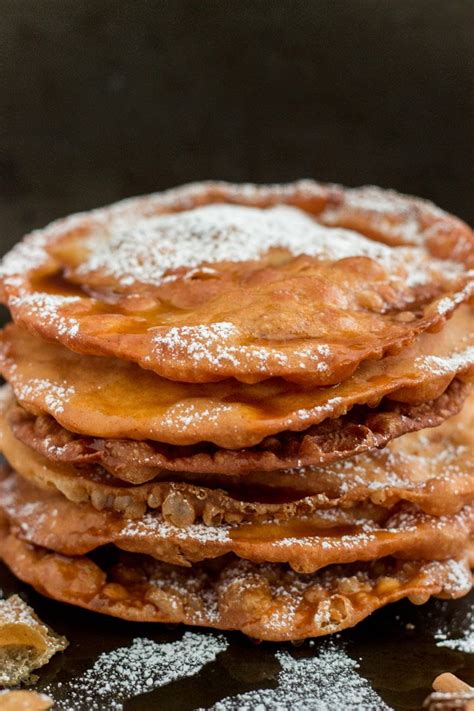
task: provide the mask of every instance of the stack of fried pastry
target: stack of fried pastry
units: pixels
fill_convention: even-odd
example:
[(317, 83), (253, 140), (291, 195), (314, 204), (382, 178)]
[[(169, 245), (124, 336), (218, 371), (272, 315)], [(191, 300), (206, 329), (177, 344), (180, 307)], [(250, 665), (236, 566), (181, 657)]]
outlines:
[(264, 640), (295, 640), (334, 632), (354, 624), (387, 603), (406, 597), (420, 605), (434, 595), (454, 599), (471, 589), (471, 536), (474, 529), (474, 396), (469, 394), (474, 372), (474, 234), (464, 223), (426, 202), (375, 188), (350, 189), (304, 181), (290, 185), (260, 186), (205, 183), (128, 201), (59, 221), (26, 237), (4, 258), (0, 274), (0, 296), (14, 318), (0, 335), (0, 370), (7, 382), (1, 400), (1, 447), (9, 465), (0, 475), (0, 556), (18, 577), (51, 598), (126, 619), (189, 624), (236, 630)]

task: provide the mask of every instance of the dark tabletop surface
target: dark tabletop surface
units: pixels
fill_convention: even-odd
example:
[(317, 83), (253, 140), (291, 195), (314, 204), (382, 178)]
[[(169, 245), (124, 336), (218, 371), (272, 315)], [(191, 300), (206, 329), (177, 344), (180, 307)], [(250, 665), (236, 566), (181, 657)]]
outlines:
[(0, 0), (0, 241), (4, 251), (27, 230), (74, 211), (96, 207), (130, 195), (168, 188), (188, 181), (215, 178), (252, 182), (285, 181), (306, 177), (352, 185), (376, 184), (429, 198), (473, 223), (472, 183), (474, 159), (473, 125), (474, 111), (474, 3), (470, 0), (202, 0)]
[[(41, 0), (0, 0), (0, 254), (6, 251), (24, 232), (65, 214), (190, 181), (208, 178), (261, 182), (290, 180), (305, 177), (354, 185), (372, 183), (429, 198), (473, 224), (474, 220), (472, 193), (474, 94), (474, 3), (470, 0), (230, 0)], [(380, 612), (339, 638), (384, 701), (396, 710), (418, 709), (435, 675), (442, 671), (453, 671), (474, 685), (474, 656), (437, 647), (432, 633), (447, 623), (454, 637), (460, 631), (474, 598), (446, 604), (435, 601), (419, 608), (403, 602)], [(183, 630), (118, 622), (45, 600), (1, 570), (0, 585), (6, 594), (20, 589), (43, 618), (72, 643), (40, 673), (40, 686), (49, 683), (60, 694), (59, 683), (83, 672), (101, 652), (128, 644), (138, 635), (162, 641), (178, 640)], [(190, 710), (254, 688), (274, 687), (279, 667), (274, 656), (278, 645), (254, 644), (232, 633), (229, 648), (199, 674), (125, 703), (125, 709)], [(317, 655), (319, 644), (285, 648), (295, 655)]]
[[(406, 602), (398, 603), (377, 612), (356, 627), (336, 636), (335, 645), (343, 647), (349, 656), (360, 663), (357, 673), (367, 680), (387, 705), (396, 711), (419, 711), (435, 676), (448, 670), (474, 686), (474, 655), (437, 646), (435, 636), (438, 631), (449, 629), (449, 637), (458, 638), (466, 628), (468, 613), (474, 604), (474, 593), (464, 599), (448, 602), (435, 600), (418, 607)], [(224, 698), (252, 690), (276, 687), (279, 667), (274, 651), (284, 649), (297, 658), (316, 655), (323, 640), (295, 647), (290, 644), (254, 643), (239, 633), (225, 634), (229, 642), (227, 649), (197, 675), (170, 683), (150, 693), (123, 702), (125, 711), (193, 711), (198, 708), (207, 708)], [(46, 667), (39, 671), (40, 680), (34, 688), (40, 690), (47, 686), (49, 694), (56, 698), (69, 699), (61, 684), (79, 676), (91, 665), (100, 653), (131, 644), (135, 637), (145, 637), (164, 643), (180, 639), (185, 629), (124, 622), (57, 603), (44, 598), (18, 582), (0, 565), (0, 585), (6, 595), (18, 591), (34, 608), (39, 616), (57, 632), (65, 635), (71, 644), (64, 653), (57, 654)], [(70, 711), (90, 711), (87, 703), (74, 702)], [(378, 711), (372, 706), (355, 707), (348, 705), (349, 711)], [(111, 702), (102, 701), (101, 711), (112, 709)], [(215, 634), (204, 630), (200, 630), (201, 634)]]

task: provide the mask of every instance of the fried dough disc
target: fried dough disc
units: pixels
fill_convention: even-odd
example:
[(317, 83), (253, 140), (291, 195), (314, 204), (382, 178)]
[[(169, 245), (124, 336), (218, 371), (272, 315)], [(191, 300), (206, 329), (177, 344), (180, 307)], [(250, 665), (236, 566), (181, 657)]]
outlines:
[(456, 598), (467, 594), (473, 585), (468, 560), (464, 558), (439, 562), (397, 561), (386, 559), (369, 564), (336, 566), (311, 575), (296, 574), (285, 566), (266, 564), (253, 564), (247, 561), (226, 558), (185, 569), (159, 562), (147, 556), (119, 553), (112, 565), (99, 564), (86, 557), (66, 557), (26, 543), (9, 531), (6, 525), (0, 531), (0, 556), (16, 576), (48, 597), (98, 612), (133, 621), (175, 623), (203, 626), (226, 630), (239, 630), (252, 637), (272, 641), (294, 640), (334, 633), (356, 624), (377, 609), (391, 602), (407, 597), (417, 604), (425, 602), (433, 595), (445, 598)]
[[(142, 518), (148, 508), (157, 509), (167, 523), (177, 526), (187, 526), (201, 518), (207, 525), (216, 526), (224, 521), (228, 523), (259, 522), (311, 516), (313, 523), (316, 519), (324, 526), (328, 525), (328, 512), (319, 511), (319, 496), (292, 501), (278, 492), (273, 501), (259, 502), (257, 489), (254, 500), (247, 501), (237, 498), (235, 491), (231, 497), (225, 490), (197, 486), (184, 482), (165, 482), (135, 486), (125, 485), (108, 477), (105, 473), (91, 467), (79, 470), (68, 464), (50, 462), (30, 448), (17, 441), (6, 424), (4, 419), (0, 417), (0, 446), (2, 453), (22, 478), (32, 482), (43, 489), (56, 490), (75, 503), (90, 503), (98, 510), (109, 509), (123, 514), (128, 518)], [(338, 511), (333, 508), (329, 515), (330, 525), (343, 524), (354, 524), (362, 515), (352, 501), (352, 508)], [(362, 510), (363, 518), (386, 519), (388, 514), (381, 508), (368, 503)]]
[(470, 378), (474, 371), (474, 321), (471, 308), (462, 306), (439, 334), (422, 334), (412, 346), (399, 355), (365, 363), (347, 380), (333, 387), (304, 389), (279, 378), (248, 386), (234, 380), (204, 384), (187, 384), (166, 380), (127, 361), (80, 355), (57, 344), (45, 341), (10, 323), (0, 335), (0, 372), (10, 383), (18, 400), (29, 410), (49, 413), (65, 428), (80, 434), (104, 438), (150, 439), (179, 446), (207, 442), (229, 449), (239, 449), (256, 445), (267, 436), (289, 430), (302, 431), (329, 418), (335, 418), (345, 414), (355, 405), (377, 405), (383, 397), (402, 402), (421, 402), (438, 398), (455, 377)]
[(388, 512), (382, 522), (375, 521), (371, 507), (365, 512), (356, 508), (346, 511), (339, 509), (317, 512), (311, 518), (275, 523), (211, 526), (197, 523), (181, 528), (165, 522), (159, 514), (149, 513), (137, 520), (131, 520), (110, 511), (98, 511), (87, 504), (75, 504), (59, 494), (40, 489), (11, 472), (0, 481), (0, 507), (15, 532), (29, 542), (68, 555), (83, 555), (109, 543), (133, 553), (145, 553), (169, 563), (186, 566), (195, 562), (232, 553), (240, 557), (257, 562), (286, 563), (299, 572), (310, 573), (331, 564), (373, 560), (389, 555), (404, 559), (414, 558), (439, 560), (453, 557), (468, 543), (474, 524), (474, 507), (468, 506), (453, 517), (431, 517), (408, 505), (403, 505), (392, 515)]
[(203, 482), (189, 480), (189, 473), (178, 473), (175, 481), (158, 481), (132, 486), (114, 478), (95, 464), (84, 464), (80, 467), (48, 459), (16, 439), (4, 417), (0, 417), (0, 448), (14, 469), (23, 477), (44, 488), (56, 489), (72, 501), (79, 503), (88, 502), (99, 510), (111, 509), (133, 518), (141, 518), (148, 508), (159, 511), (168, 523), (183, 527), (201, 519), (207, 524), (278, 521), (313, 516), (322, 509), (340, 507), (349, 515), (348, 508), (360, 503), (379, 510), (380, 519), (387, 517), (382, 509), (392, 508), (401, 500), (412, 502), (427, 513), (437, 516), (453, 514), (474, 499), (474, 395), (472, 393), (460, 415), (447, 421), (441, 427), (404, 437), (384, 450), (327, 467), (276, 473), (249, 474), (244, 477), (216, 476)]
[(252, 471), (269, 472), (318, 464), (326, 464), (386, 445), (390, 441), (407, 433), (429, 427), (435, 427), (460, 410), (471, 387), (455, 379), (443, 394), (435, 400), (419, 404), (404, 404), (384, 400), (375, 411), (367, 407), (352, 408), (346, 416), (324, 421), (300, 433), (287, 432), (265, 438), (257, 447), (240, 450), (221, 449), (209, 444), (199, 444), (192, 447), (178, 447), (157, 442), (120, 439), (104, 439), (78, 435), (65, 429), (50, 415), (34, 415), (17, 404), (9, 388), (5, 386), (5, 417), (15, 437), (51, 461), (77, 465), (100, 465), (111, 475), (126, 482), (141, 484), (177, 472), (204, 474), (221, 474), (224, 481), (227, 475), (242, 475)]
[[(5, 258), (0, 276), (1, 295), (16, 321), (79, 352), (132, 360), (166, 378), (183, 382), (212, 382), (232, 377), (249, 384), (275, 377), (316, 386), (335, 384), (349, 377), (361, 361), (396, 352), (410, 344), (420, 332), (440, 326), (453, 310), (474, 293), (474, 279), (468, 268), (474, 266), (474, 235), (465, 224), (427, 203), (378, 189), (356, 191), (309, 182), (269, 187), (203, 184), (126, 202), (86, 214), (71, 216), (29, 236)], [(345, 224), (359, 231), (342, 229)]]
[[(287, 489), (291, 486), (295, 496), (297, 490), (318, 494), (322, 505), (324, 498), (329, 505), (346, 505), (352, 501), (359, 501), (369, 495), (371, 501), (379, 505), (392, 506), (401, 499), (411, 501), (431, 515), (453, 514), (474, 498), (474, 394), (470, 394), (460, 414), (448, 420), (439, 427), (410, 434), (392, 442), (382, 451), (376, 451), (324, 467), (308, 467), (304, 469), (278, 473), (278, 485)], [(258, 475), (254, 474), (248, 482), (250, 486), (259, 486), (265, 482), (268, 487), (272, 486), (274, 477), (269, 478), (267, 474)]]

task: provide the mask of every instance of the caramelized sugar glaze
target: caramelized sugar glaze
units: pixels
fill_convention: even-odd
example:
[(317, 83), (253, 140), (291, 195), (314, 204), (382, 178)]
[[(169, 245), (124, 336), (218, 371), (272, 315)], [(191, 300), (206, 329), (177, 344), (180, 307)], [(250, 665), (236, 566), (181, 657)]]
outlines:
[(165, 522), (159, 513), (150, 513), (134, 521), (111, 511), (98, 511), (87, 504), (74, 504), (59, 494), (42, 490), (13, 473), (5, 473), (0, 484), (0, 508), (14, 534), (28, 542), (65, 555), (83, 555), (108, 544), (133, 553), (145, 553), (168, 563), (187, 566), (205, 559), (221, 557), (230, 553), (255, 562), (287, 563), (297, 572), (310, 573), (332, 564), (373, 560), (390, 555), (404, 559), (441, 560), (457, 556), (468, 544), (474, 524), (474, 508), (470, 504), (451, 517), (433, 517), (406, 503), (393, 512), (386, 512), (380, 521), (369, 506), (345, 513), (337, 509), (312, 518), (271, 523), (247, 523), (231, 525), (209, 526), (197, 523), (182, 528)]
[(196, 479), (198, 474), (214, 475), (214, 480), (231, 484), (233, 479), (245, 476), (252, 483), (248, 475), (253, 472), (272, 472), (272, 479), (277, 483), (280, 471), (330, 463), (382, 447), (392, 440), (407, 433), (441, 425), (445, 420), (459, 412), (471, 387), (456, 377), (439, 398), (421, 403), (397, 403), (384, 398), (375, 410), (366, 406), (352, 407), (346, 416), (326, 420), (299, 433), (286, 431), (265, 438), (256, 447), (237, 450), (223, 449), (209, 443), (200, 443), (193, 446), (179, 447), (149, 440), (108, 439), (79, 435), (64, 428), (51, 416), (43, 413), (36, 416), (19, 405), (8, 387), (3, 389), (1, 407), (7, 424), (15, 438), (32, 448), (52, 462), (62, 462), (79, 466), (98, 465), (114, 478), (134, 484), (140, 484), (175, 473), (176, 477)]
[(10, 383), (18, 400), (27, 410), (49, 413), (64, 427), (76, 433), (106, 438), (148, 439), (175, 445), (190, 445), (209, 441), (222, 448), (237, 449), (254, 446), (268, 436), (288, 430), (300, 432), (327, 419), (344, 415), (355, 405), (376, 406), (384, 397), (401, 402), (418, 403), (440, 397), (455, 377), (470, 379), (474, 371), (474, 323), (470, 306), (461, 306), (440, 333), (422, 333), (414, 344), (397, 355), (363, 363), (350, 378), (335, 386), (304, 388), (277, 378), (250, 385), (232, 379), (215, 383), (186, 384), (165, 379), (128, 361), (78, 354), (57, 343), (46, 341), (14, 325), (7, 326), (0, 337), (0, 372)]
[(0, 445), (14, 469), (0, 473), (0, 556), (19, 577), (56, 599), (128, 619), (177, 622), (240, 630), (263, 639), (297, 639), (337, 631), (357, 622), (382, 605), (405, 596), (420, 604), (432, 594), (455, 598), (470, 590), (474, 517), (473, 399), (469, 392), (474, 373), (474, 235), (467, 226), (428, 203), (374, 188), (351, 189), (305, 181), (291, 185), (261, 187), (206, 183), (134, 200), (59, 221), (29, 236), (5, 258), (0, 268), (0, 295), (15, 321), (0, 334), (0, 371), (11, 385), (1, 394)]
[(204, 183), (153, 196), (135, 199), (104, 209), (68, 218), (30, 236), (7, 256), (1, 269), (1, 295), (17, 322), (80, 353), (115, 356), (132, 361), (168, 379), (194, 383), (236, 379), (250, 384), (276, 377), (313, 386), (328, 386), (348, 378), (362, 361), (397, 352), (409, 345), (420, 332), (439, 328), (457, 305), (473, 294), (474, 236), (467, 226), (428, 203), (373, 188), (350, 190), (306, 181), (292, 185), (262, 187)]
[(66, 557), (26, 543), (16, 536), (5, 521), (0, 530), (0, 555), (15, 574), (44, 595), (91, 610), (134, 621), (178, 623), (241, 631), (260, 640), (278, 641), (293, 640), (334, 633), (356, 624), (380, 607), (405, 597), (418, 604), (426, 602), (432, 594), (446, 599), (459, 597), (468, 593), (472, 586), (468, 553), (460, 559), (430, 562), (416, 561), (395, 561), (389, 558), (371, 563), (331, 567), (311, 575), (298, 574), (282, 565), (256, 564), (228, 557), (194, 566), (192, 578), (187, 569), (165, 564), (149, 557), (122, 553), (96, 561), (88, 557)]
[(207, 525), (296, 521), (300, 519), (315, 521), (320, 528), (338, 523), (352, 523), (362, 516), (380, 522), (387, 519), (400, 502), (409, 502), (432, 516), (454, 515), (474, 499), (474, 394), (472, 394), (459, 415), (449, 419), (437, 428), (416, 432), (392, 442), (382, 451), (375, 451), (323, 467), (309, 467), (272, 473), (256, 472), (237, 477), (227, 474), (204, 476), (182, 472), (170, 478), (170, 472), (163, 472), (162, 480), (134, 485), (115, 478), (92, 462), (84, 462), (76, 465), (47, 458), (18, 440), (13, 433), (5, 413), (0, 419), (0, 446), (11, 465), (21, 476), (42, 488), (56, 490), (75, 503), (89, 503), (98, 510), (109, 509), (128, 517), (140, 519), (148, 510), (160, 513), (166, 522), (179, 527), (185, 527), (201, 520)]

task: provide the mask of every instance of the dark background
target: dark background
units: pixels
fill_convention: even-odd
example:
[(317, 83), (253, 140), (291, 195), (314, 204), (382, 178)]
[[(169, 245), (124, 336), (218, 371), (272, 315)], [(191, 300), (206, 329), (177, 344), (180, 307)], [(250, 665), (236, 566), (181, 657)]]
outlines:
[(308, 176), (353, 185), (374, 183), (427, 197), (474, 223), (472, 192), (474, 97), (474, 0), (149, 0), (0, 0), (0, 253), (27, 231), (66, 213), (107, 203), (129, 195), (157, 190), (192, 180), (219, 178), (237, 181), (283, 181)]
[[(94, 207), (133, 194), (158, 190), (192, 180), (219, 178), (238, 181), (285, 181), (307, 176), (354, 185), (373, 183), (428, 197), (473, 224), (474, 0), (122, 0), (0, 0), (0, 254), (30, 229), (73, 211)], [(394, 709), (418, 709), (435, 675), (449, 669), (474, 684), (474, 657), (435, 646), (432, 631), (445, 624), (456, 636), (458, 627), (448, 614), (468, 623), (473, 596), (455, 605), (433, 602), (421, 608), (402, 604), (374, 616), (341, 636), (354, 659), (361, 659), (361, 671)], [(236, 635), (224, 658), (198, 677), (164, 688), (145, 701), (137, 699), (126, 708), (188, 710), (253, 687), (274, 685), (275, 663), (271, 645), (255, 647)], [(91, 662), (98, 652), (126, 643), (139, 634), (165, 641), (173, 634), (161, 626), (141, 628), (105, 618), (95, 618), (38, 597), (0, 569), (0, 582), (5, 591), (26, 593), (41, 617), (74, 641), (66, 655), (58, 655), (41, 679), (62, 682)]]

